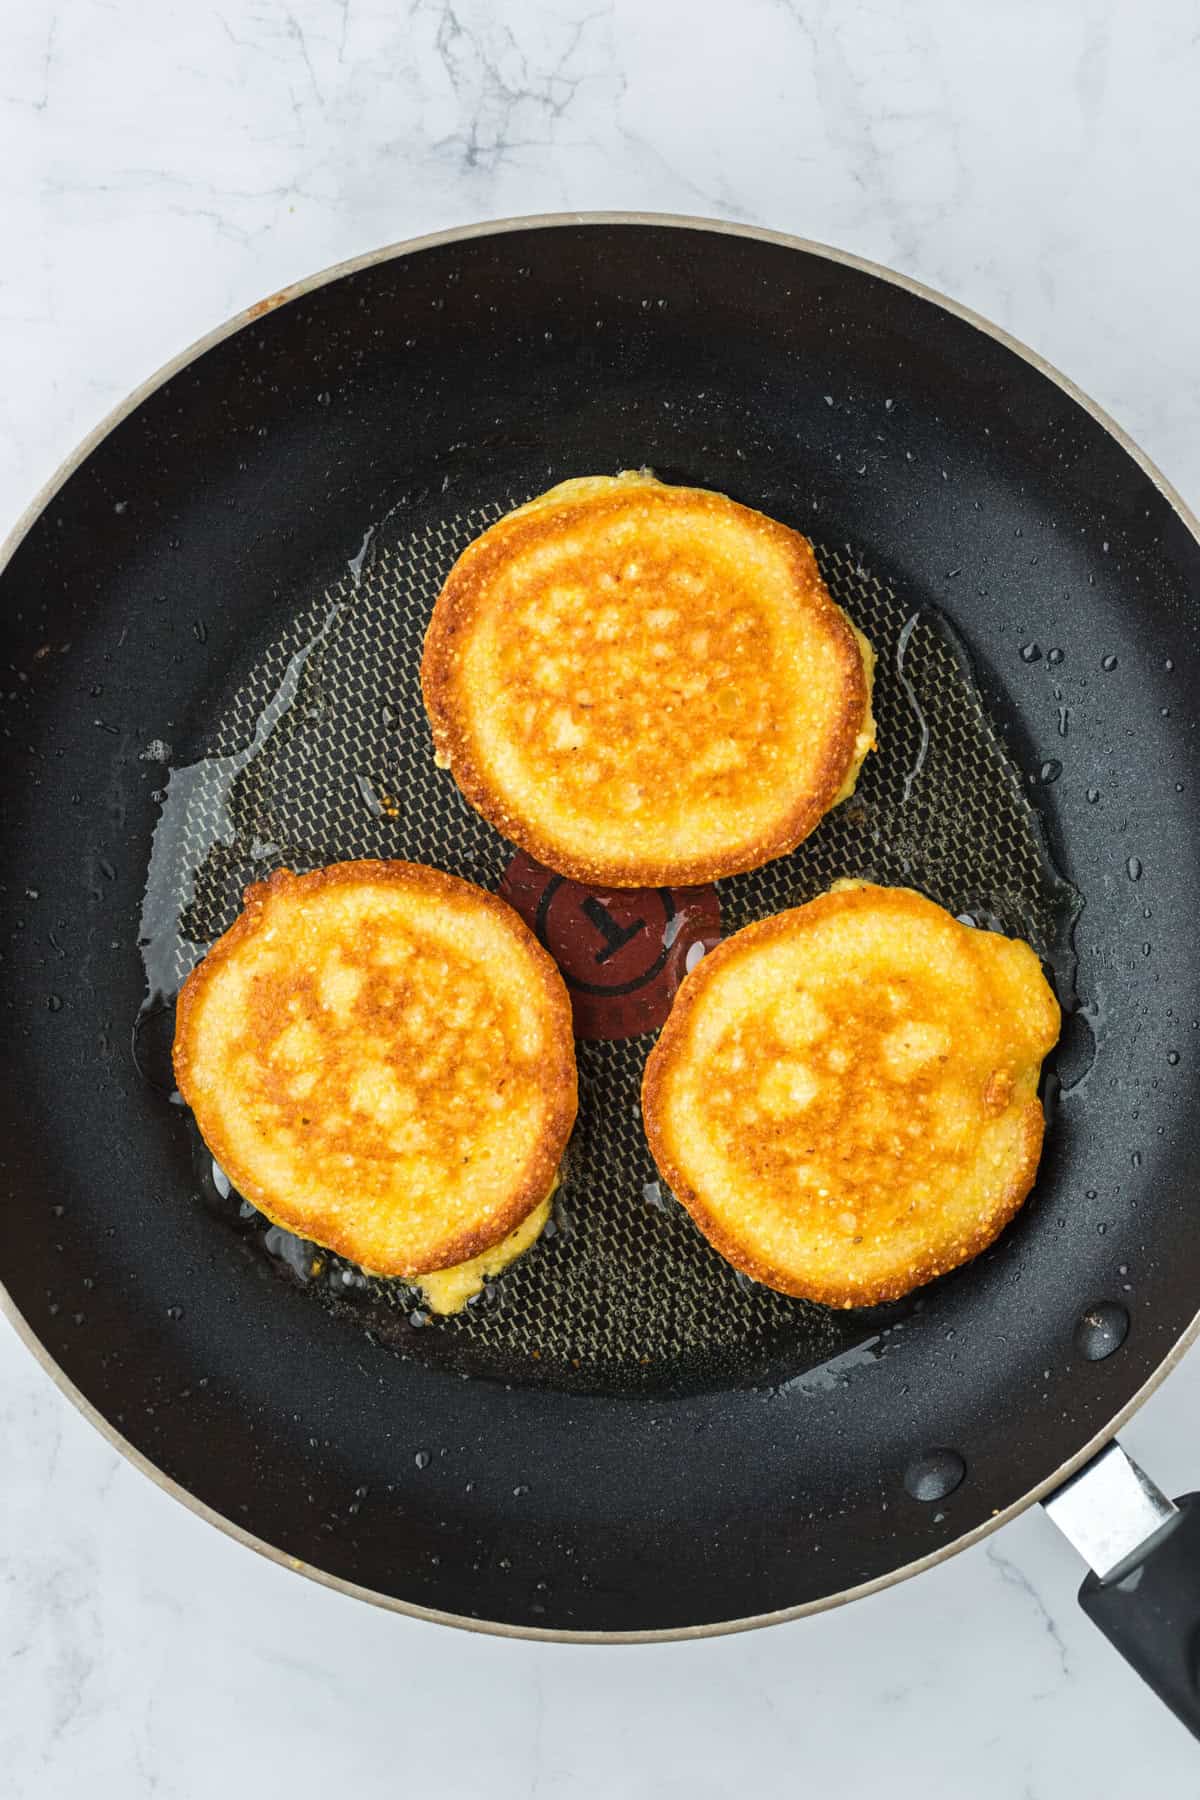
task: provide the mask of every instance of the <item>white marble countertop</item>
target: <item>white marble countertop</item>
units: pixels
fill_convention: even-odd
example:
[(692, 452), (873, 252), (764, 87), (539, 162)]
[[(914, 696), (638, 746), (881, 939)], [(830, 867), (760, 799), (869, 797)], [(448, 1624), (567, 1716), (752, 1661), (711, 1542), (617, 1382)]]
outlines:
[[(933, 0), (892, 7), (845, 0), (322, 0), (27, 0), (0, 20), (0, 534), (85, 430), (160, 362), (233, 311), (312, 270), (392, 240), (488, 216), (601, 207), (711, 214), (794, 231), (888, 262), (976, 307), (1048, 356), (1117, 416), (1194, 505), (1200, 505), (1200, 236), (1198, 232), (1200, 39), (1192, 0), (1076, 0), (983, 7)], [(875, 1781), (897, 1795), (966, 1793), (974, 1800), (1054, 1800), (1090, 1790), (1197, 1792), (1200, 1751), (1076, 1611), (1080, 1564), (1038, 1511), (922, 1579), (850, 1608), (766, 1632), (688, 1645), (617, 1649), (513, 1643), (438, 1629), (362, 1606), (280, 1571), (205, 1526), (122, 1462), (56, 1392), (6, 1326), (0, 1333), (0, 1796), (53, 1796), (382, 1795), (409, 1781), (446, 1796), (718, 1796), (769, 1782), (844, 1794)], [(1172, 1492), (1200, 1484), (1200, 1356), (1196, 1350), (1126, 1431), (1125, 1442)], [(435, 1773), (434, 1751), (465, 1739), (481, 1749)]]

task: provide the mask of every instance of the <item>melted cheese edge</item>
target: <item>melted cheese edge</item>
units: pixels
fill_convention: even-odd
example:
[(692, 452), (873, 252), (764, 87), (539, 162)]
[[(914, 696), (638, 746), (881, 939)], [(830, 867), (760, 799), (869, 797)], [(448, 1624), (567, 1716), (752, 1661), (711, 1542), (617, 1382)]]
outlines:
[(554, 1194), (559, 1184), (557, 1175), (549, 1194), (511, 1233), (498, 1244), (467, 1261), (443, 1270), (424, 1273), (412, 1278), (411, 1285), (418, 1288), (431, 1311), (441, 1316), (460, 1312), (468, 1301), (481, 1291), (487, 1279), (499, 1274), (528, 1249), (541, 1234), (549, 1218)]
[(867, 754), (877, 747), (876, 724), (873, 712), (873, 684), (877, 658), (872, 645), (865, 635), (852, 621), (848, 619), (858, 645), (863, 661), (867, 692), (867, 700), (863, 723), (856, 737), (855, 748), (847, 775), (832, 804), (840, 804), (853, 794)]

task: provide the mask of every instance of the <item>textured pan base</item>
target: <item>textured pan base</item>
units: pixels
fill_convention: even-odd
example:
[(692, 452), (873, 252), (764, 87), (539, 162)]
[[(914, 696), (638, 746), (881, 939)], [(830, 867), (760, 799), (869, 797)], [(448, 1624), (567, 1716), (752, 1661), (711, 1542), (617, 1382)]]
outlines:
[(648, 1140), (662, 1175), (714, 1247), (748, 1275), (786, 1293), (843, 1308), (890, 1301), (971, 1258), (993, 1241), (1025, 1199), (1035, 1178), (1044, 1129), (1037, 1088), (1042, 1061), (1059, 1038), (1059, 1009), (1032, 950), (1024, 943), (968, 927), (912, 890), (847, 881), (801, 907), (753, 924), (718, 946), (686, 979), (647, 1065), (642, 1096)]
[(661, 485), (649, 473), (570, 480), (498, 522), (464, 552), (446, 578), (426, 639), (421, 677), (438, 759), (485, 818), (546, 865), (578, 880), (629, 886), (700, 882), (754, 868), (795, 847), (837, 801), (847, 796), (875, 735), (870, 710), (871, 648), (830, 598), (807, 538), (764, 515), (707, 490)]
[[(177, 1081), (214, 1156), (238, 1191), (275, 1222), (380, 1274), (412, 1277), (457, 1265), (495, 1249), (545, 1204), (576, 1112), (576, 1082), (569, 1002), (558, 970), (510, 908), (464, 881), (407, 862), (340, 863), (299, 877), (283, 871), (247, 891), (245, 911), (189, 978), (179, 998), (174, 1057)], [(483, 1284), (480, 1278), (434, 1283), (447, 1311)], [(527, 1246), (535, 1231), (507, 1249), (502, 1264)]]
[[(433, 765), (419, 683), (420, 645), (442, 581), (461, 550), (516, 501), (507, 493), (461, 510), (400, 511), (378, 530), (363, 561), (294, 616), (266, 650), (250, 645), (229, 686), (206, 697), (208, 760), (172, 773), (144, 920), (149, 980), (169, 992), (241, 911), (244, 887), (279, 861), (302, 867), (348, 858), (400, 856), (448, 869), (494, 890), (514, 852)], [(639, 1092), (648, 1039), (578, 1044), (581, 1115), (567, 1152), (551, 1221), (538, 1245), (460, 1314), (436, 1321), (404, 1282), (367, 1277), (344, 1257), (320, 1255), (212, 1186), (210, 1157), (198, 1158), (195, 1185), (207, 1208), (284, 1280), (303, 1283), (311, 1298), (416, 1357), (501, 1381), (542, 1382), (601, 1390), (753, 1380), (764, 1370), (814, 1365), (880, 1328), (880, 1317), (830, 1311), (750, 1282), (716, 1254), (658, 1180), (642, 1126)], [(823, 574), (837, 600), (863, 624), (878, 653), (875, 692), (881, 754), (868, 756), (853, 799), (835, 808), (796, 852), (719, 885), (726, 932), (809, 899), (847, 872), (922, 890), (950, 908), (1027, 939), (1070, 986), (1069, 926), (1076, 898), (1047, 862), (1027, 784), (1009, 760), (954, 642), (910, 592), (889, 585), (853, 550), (830, 543), (817, 548)]]

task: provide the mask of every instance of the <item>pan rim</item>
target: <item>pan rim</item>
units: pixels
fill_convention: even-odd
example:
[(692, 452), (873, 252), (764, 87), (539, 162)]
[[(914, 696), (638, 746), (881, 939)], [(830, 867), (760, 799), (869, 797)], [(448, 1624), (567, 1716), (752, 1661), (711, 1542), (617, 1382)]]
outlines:
[[(1022, 359), (1079, 405), (1124, 451), (1161, 494), (1200, 548), (1200, 519), (1137, 443), (1105, 410), (1055, 366), (1008, 331), (936, 289), (874, 261), (798, 235), (700, 216), (636, 211), (598, 210), (513, 216), (421, 235), (346, 259), (288, 285), (233, 315), (177, 353), (135, 388), (88, 432), (32, 497), (0, 545), (0, 575), (51, 501), (100, 444), (154, 392), (213, 348), (270, 311), (369, 267), (449, 245), (526, 230), (617, 225), (692, 231), (747, 239), (798, 251), (888, 283), (958, 318)], [(350, 1581), (292, 1556), (209, 1506), (154, 1464), (88, 1400), (41, 1341), (0, 1280), (0, 1309), (21, 1341), (64, 1396), (128, 1462), (196, 1516), (268, 1560), (342, 1594), (409, 1617), (488, 1635), (540, 1642), (595, 1644), (661, 1643), (714, 1637), (783, 1623), (867, 1597), (928, 1570), (982, 1540), (1054, 1490), (1103, 1448), (1168, 1376), (1200, 1333), (1199, 1310), (1146, 1380), (1106, 1424), (1046, 1478), (988, 1520), (933, 1551), (872, 1580), (808, 1602), (760, 1614), (692, 1626), (634, 1631), (581, 1631), (516, 1625), (428, 1608)]]

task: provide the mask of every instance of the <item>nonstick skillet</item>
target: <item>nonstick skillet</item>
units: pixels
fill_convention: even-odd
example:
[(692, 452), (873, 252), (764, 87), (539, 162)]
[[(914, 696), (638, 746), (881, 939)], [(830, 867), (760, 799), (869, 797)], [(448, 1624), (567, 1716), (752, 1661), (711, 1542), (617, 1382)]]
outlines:
[[(699, 221), (574, 215), (459, 231), (364, 258), (264, 300), (157, 376), (81, 448), (17, 527), (4, 566), (3, 1043), (0, 1264), (12, 1319), (44, 1366), (113, 1442), (170, 1490), (244, 1542), (363, 1598), (452, 1623), (557, 1637), (687, 1636), (796, 1616), (920, 1571), (1044, 1496), (1094, 1564), (1083, 1602), (1194, 1728), (1200, 1524), (1188, 1500), (1175, 1512), (1108, 1441), (1193, 1338), (1199, 1301), (1200, 969), (1193, 924), (1200, 863), (1195, 697), (1200, 688), (1197, 523), (1134, 446), (1068, 383), (1001, 333), (913, 283), (817, 245)], [(880, 649), (880, 746), (859, 790), (791, 859), (712, 889), (589, 894), (514, 856), (432, 767), (414, 671), (429, 604), (458, 548), (501, 511), (566, 476), (643, 465), (757, 505), (811, 535), (832, 588)], [(429, 1319), (415, 1298), (274, 1231), (231, 1193), (170, 1094), (172, 992), (259, 874), (359, 855), (417, 856), (507, 892), (558, 955), (576, 999), (583, 1101), (552, 1236), (455, 1324)], [(997, 1245), (968, 1267), (893, 1308), (834, 1315), (744, 1284), (706, 1248), (653, 1175), (635, 1114), (639, 1067), (684, 964), (722, 931), (814, 892), (839, 873), (910, 882), (985, 929), (1020, 931), (1040, 949), (1068, 1015), (1048, 1081), (1049, 1137), (1035, 1194)]]

